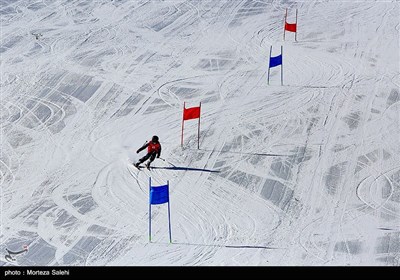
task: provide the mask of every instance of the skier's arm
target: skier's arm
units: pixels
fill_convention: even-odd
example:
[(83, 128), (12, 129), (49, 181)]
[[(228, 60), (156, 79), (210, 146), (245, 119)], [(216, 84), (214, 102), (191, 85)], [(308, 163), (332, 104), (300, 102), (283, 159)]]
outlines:
[(145, 144), (140, 148), (135, 152), (138, 153), (143, 150), (147, 147), (148, 147), (149, 143), (148, 142)]
[(159, 158), (161, 154), (161, 144), (159, 144), (160, 146), (159, 151), (157, 153), (157, 158)]

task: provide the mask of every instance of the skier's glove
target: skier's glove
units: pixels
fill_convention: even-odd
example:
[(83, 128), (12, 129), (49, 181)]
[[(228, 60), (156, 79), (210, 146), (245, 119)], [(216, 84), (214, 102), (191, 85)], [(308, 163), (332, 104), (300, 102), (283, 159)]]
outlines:
[(137, 150), (136, 152), (138, 155), (139, 151), (139, 150)]
[(160, 155), (158, 153), (157, 158), (160, 158)]

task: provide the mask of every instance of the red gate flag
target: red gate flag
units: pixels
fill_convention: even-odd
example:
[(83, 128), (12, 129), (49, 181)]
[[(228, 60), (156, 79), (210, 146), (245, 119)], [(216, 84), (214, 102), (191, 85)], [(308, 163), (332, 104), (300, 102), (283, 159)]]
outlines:
[(200, 101), (200, 106), (197, 107), (185, 108), (185, 103), (184, 101), (183, 110), (182, 128), (181, 137), (181, 145), (183, 148), (183, 139), (184, 121), (187, 120), (194, 119), (198, 119), (198, 148), (199, 150), (199, 146), (200, 128), (200, 115), (201, 103)]
[(292, 32), (296, 32), (297, 26), (297, 25), (295, 22), (294, 24), (288, 23), (286, 21), (285, 26), (285, 30), (288, 31)]
[(284, 29), (283, 40), (285, 40), (285, 32), (287, 31), (296, 33), (295, 34), (295, 41), (297, 41), (297, 17), (298, 11), (296, 8), (296, 19), (295, 23), (288, 23), (287, 20), (287, 8), (286, 10), (284, 20)]
[(193, 119), (200, 118), (200, 107), (194, 107), (190, 108), (184, 108), (183, 119), (184, 120), (188, 120)]

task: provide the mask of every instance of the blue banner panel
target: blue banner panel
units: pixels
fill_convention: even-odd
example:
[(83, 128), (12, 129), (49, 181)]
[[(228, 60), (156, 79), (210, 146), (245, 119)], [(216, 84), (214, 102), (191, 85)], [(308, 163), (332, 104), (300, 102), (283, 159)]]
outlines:
[(270, 66), (269, 66), (270, 68), (275, 67), (281, 65), (282, 65), (282, 54), (276, 57), (270, 57)]
[(169, 201), (169, 192), (168, 185), (164, 185), (164, 186), (151, 187), (150, 192), (150, 204), (161, 204), (165, 203)]

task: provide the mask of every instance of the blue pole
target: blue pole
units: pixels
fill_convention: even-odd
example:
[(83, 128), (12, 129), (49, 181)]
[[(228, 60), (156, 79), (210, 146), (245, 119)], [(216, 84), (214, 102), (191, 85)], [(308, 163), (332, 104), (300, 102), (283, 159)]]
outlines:
[(169, 190), (169, 181), (167, 181), (168, 191), (168, 213), (169, 229), (169, 235), (170, 243), (172, 243), (171, 228), (170, 210), (170, 205)]
[(281, 54), (282, 58), (281, 69), (281, 85), (283, 85), (283, 46), (281, 46)]
[(268, 75), (268, 84), (269, 86), (270, 74), (270, 66), (271, 56), (272, 50), (272, 46), (271, 44), (270, 51), (269, 60)]
[(149, 241), (151, 244), (151, 177), (149, 177)]

